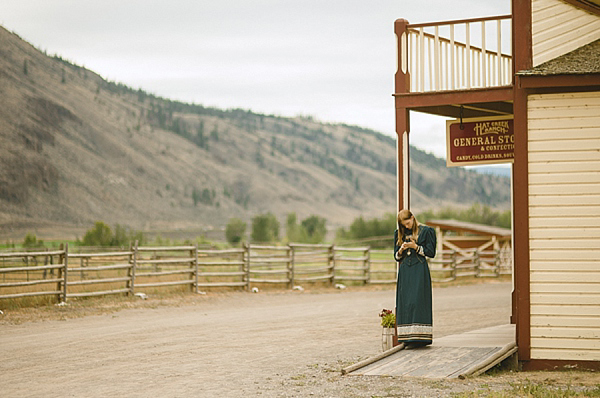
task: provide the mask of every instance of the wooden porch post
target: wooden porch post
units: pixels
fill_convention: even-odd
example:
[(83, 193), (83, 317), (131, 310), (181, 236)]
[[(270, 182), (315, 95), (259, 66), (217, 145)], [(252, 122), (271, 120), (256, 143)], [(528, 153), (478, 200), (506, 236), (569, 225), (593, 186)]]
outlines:
[[(397, 144), (397, 210), (410, 207), (409, 172), (409, 133), (410, 127), (409, 114), (409, 110), (403, 106), (400, 100), (396, 97), (396, 122)], [(395, 33), (397, 37), (398, 47), (398, 61), (397, 70), (395, 76), (395, 94), (402, 94), (410, 92), (410, 77), (408, 69), (409, 60), (408, 57), (408, 32), (407, 27), (409, 23), (406, 19), (399, 19), (395, 21)]]
[(514, 199), (513, 212), (514, 250), (514, 271), (513, 316), (516, 320), (516, 340), (519, 360), (531, 360), (530, 304), (529, 223), (528, 192), (528, 149), (527, 94), (526, 90), (520, 87), (520, 83), (516, 76), (517, 71), (529, 69), (533, 66), (532, 51), (532, 41), (531, 0), (512, 0), (513, 73), (514, 117), (515, 141), (513, 175), (513, 195)]
[[(403, 105), (397, 96), (395, 102), (396, 113), (397, 153), (397, 211), (410, 206), (409, 173), (409, 110)], [(401, 94), (410, 92), (410, 77), (408, 69), (409, 60), (408, 57), (408, 21), (404, 19), (399, 19), (395, 21), (394, 29), (397, 39), (398, 47), (397, 60), (397, 70), (395, 74), (395, 94)], [(394, 330), (393, 346), (398, 346), (398, 332), (396, 323)]]

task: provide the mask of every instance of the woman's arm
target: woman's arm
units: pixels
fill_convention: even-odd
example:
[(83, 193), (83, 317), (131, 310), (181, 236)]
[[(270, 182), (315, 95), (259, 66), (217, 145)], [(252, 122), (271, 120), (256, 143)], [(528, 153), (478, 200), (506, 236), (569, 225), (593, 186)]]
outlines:
[[(435, 257), (436, 253), (436, 245), (437, 247), (436, 238), (436, 234), (434, 229), (430, 227), (424, 226), (423, 225), (422, 230), (419, 234), (418, 244), (422, 249), (422, 255), (431, 258)], [(421, 249), (418, 249), (419, 254), (421, 254)]]
[(399, 231), (397, 230), (395, 230), (394, 235), (394, 257), (396, 261), (400, 261), (401, 257), (400, 247), (398, 244), (398, 235)]

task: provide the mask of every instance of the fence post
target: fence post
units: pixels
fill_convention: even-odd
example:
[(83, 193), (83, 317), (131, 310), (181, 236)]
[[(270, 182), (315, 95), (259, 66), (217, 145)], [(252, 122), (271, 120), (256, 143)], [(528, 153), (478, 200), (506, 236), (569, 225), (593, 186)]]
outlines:
[(68, 273), (68, 243), (66, 243), (65, 246), (65, 254), (64, 259), (65, 257), (64, 266), (64, 272), (63, 276), (64, 280), (63, 285), (63, 301), (66, 302), (67, 300), (67, 293)]
[[(243, 263), (239, 266), (239, 270), (243, 273), (245, 273), (244, 253), (244, 252), (242, 249), (241, 256), (241, 263)], [(241, 276), (241, 278), (242, 282), (246, 282), (247, 284), (247, 279), (245, 274)], [(242, 247), (243, 249), (243, 245), (242, 243)]]
[(500, 251), (499, 249), (495, 249), (495, 257), (494, 266), (495, 276), (498, 277), (500, 276)]
[(130, 296), (132, 295), (131, 288), (131, 280), (132, 270), (131, 272), (133, 261), (133, 244), (130, 240), (129, 245), (129, 251), (128, 260), (129, 268), (127, 268), (127, 273), (126, 271), (127, 276), (129, 279), (126, 283), (126, 288), (129, 289), (127, 295)]
[(452, 279), (452, 280), (456, 280), (457, 276), (457, 272), (456, 269), (457, 265), (457, 261), (456, 256), (457, 258), (457, 254), (456, 250), (452, 250), (452, 254), (451, 255), (452, 261), (451, 265), (452, 269), (452, 275), (451, 273)]
[[(195, 264), (191, 262), (189, 263), (188, 264), (190, 271), (191, 269), (191, 274), (195, 274)], [(190, 284), (190, 291), (193, 292), (194, 292), (195, 289), (194, 288), (195, 281), (191, 283)], [(193, 258), (194, 254), (194, 250), (190, 248), (189, 252), (190, 258)]]
[(138, 247), (138, 241), (137, 239), (134, 243), (133, 252), (133, 258), (132, 265), (130, 269), (131, 276), (130, 285), (130, 294), (133, 296), (135, 293), (135, 278), (137, 265)]
[(477, 249), (475, 249), (473, 256), (473, 260), (475, 271), (475, 273), (476, 277), (480, 277), (480, 259), (479, 250)]
[(245, 270), (246, 274), (245, 279), (246, 277), (246, 290), (250, 292), (250, 246), (249, 242), (244, 244), (245, 254), (245, 260), (246, 266), (245, 264), (246, 269)]
[[(62, 288), (62, 282), (60, 281), (63, 277), (64, 270), (62, 266), (61, 268), (58, 269), (57, 274), (57, 279), (59, 280), (57, 283), (56, 290), (61, 292)], [(60, 254), (58, 259), (59, 263), (64, 265), (65, 257), (64, 253)], [(59, 246), (59, 250), (64, 251), (64, 244), (62, 242)], [(61, 300), (60, 294), (57, 294), (56, 300), (57, 299), (59, 303)]]
[(198, 272), (199, 274), (198, 263), (198, 244), (197, 242), (193, 251), (194, 257), (195, 257), (194, 264), (195, 272), (194, 270), (195, 278), (195, 289), (193, 286), (191, 290), (195, 290), (196, 295), (199, 292), (198, 287), (199, 277)]
[[(51, 256), (45, 256), (44, 259), (44, 265), (48, 265), (49, 263), (49, 257)], [(44, 270), (43, 273), (42, 279), (46, 279), (48, 270)], [(46, 248), (45, 251), (48, 252), (49, 250), (49, 248)]]
[[(26, 255), (25, 258), (25, 265), (28, 269), (29, 265), (29, 256)], [(30, 280), (29, 268), (26, 272), (27, 279), (26, 279), (28, 283)], [(25, 250), (27, 250), (26, 248)]]
[(288, 258), (290, 258), (290, 260), (288, 264), (289, 270), (290, 284), (289, 288), (293, 288), (295, 284), (295, 248), (288, 243)]
[(363, 265), (365, 269), (365, 277), (364, 284), (366, 285), (370, 283), (370, 265), (371, 267), (370, 258), (370, 246), (368, 246), (365, 251), (364, 254), (365, 259)]
[(329, 263), (331, 266), (330, 270), (331, 274), (330, 282), (330, 286), (333, 286), (335, 282), (335, 263), (336, 265), (335, 256), (335, 248), (333, 244), (329, 247)]

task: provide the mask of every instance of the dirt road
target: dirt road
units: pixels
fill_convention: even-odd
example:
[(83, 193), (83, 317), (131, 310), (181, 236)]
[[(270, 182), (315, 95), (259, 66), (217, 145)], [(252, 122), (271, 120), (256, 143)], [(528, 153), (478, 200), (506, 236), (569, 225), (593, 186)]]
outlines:
[[(374, 396), (440, 396), (440, 387), (420, 382), (409, 383), (392, 378), (378, 378), (340, 375), (341, 368), (381, 352), (381, 331), (378, 314), (382, 308), (394, 308), (394, 290), (377, 291), (353, 289), (312, 292), (210, 294), (205, 296), (195, 296), (183, 306), (124, 310), (112, 314), (59, 321), (28, 322), (20, 325), (0, 324), (0, 395), (5, 398), (20, 397), (268, 397), (367, 397)], [(511, 284), (491, 283), (434, 289), (434, 338), (456, 333), (509, 322)]]

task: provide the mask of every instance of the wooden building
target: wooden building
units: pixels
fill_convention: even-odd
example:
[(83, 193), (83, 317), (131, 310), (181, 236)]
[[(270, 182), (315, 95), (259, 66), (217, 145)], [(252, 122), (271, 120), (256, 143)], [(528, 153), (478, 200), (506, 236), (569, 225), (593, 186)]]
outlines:
[(408, 157), (410, 110), (454, 118), (512, 117), (514, 125), (514, 157), (512, 169), (514, 268), (513, 314), (519, 358), (525, 370), (572, 366), (600, 369), (600, 0), (512, 0), (512, 15), (465, 20), (412, 24), (402, 18), (395, 22), (395, 32), (398, 38), (398, 70), (395, 77), (396, 122), (398, 139), (398, 208), (410, 208)]
[(437, 258), (443, 260), (451, 259), (450, 253), (455, 253), (463, 257), (469, 257), (476, 251), (480, 263), (480, 267), (494, 269), (495, 274), (512, 274), (512, 234), (510, 229), (502, 228), (455, 220), (428, 220), (425, 224), (434, 228), (437, 236)]

